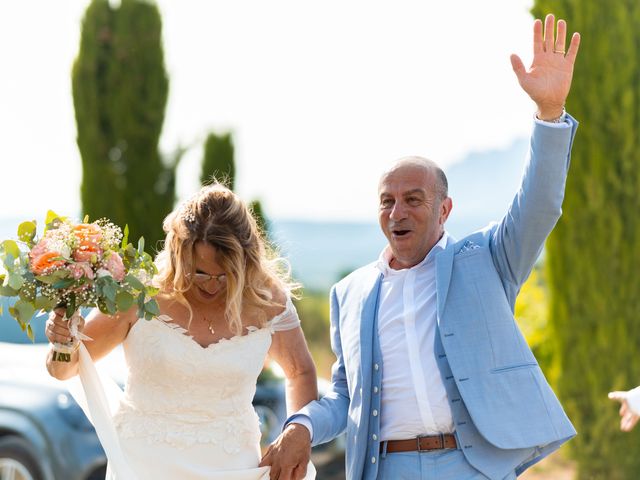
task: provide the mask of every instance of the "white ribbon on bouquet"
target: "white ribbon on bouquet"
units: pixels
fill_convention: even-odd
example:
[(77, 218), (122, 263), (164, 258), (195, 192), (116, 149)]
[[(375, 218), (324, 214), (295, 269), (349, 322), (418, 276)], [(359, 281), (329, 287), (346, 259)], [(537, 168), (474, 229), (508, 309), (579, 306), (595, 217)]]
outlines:
[(114, 380), (107, 376), (99, 374), (83, 341), (91, 341), (92, 339), (78, 330), (82, 317), (78, 312), (74, 312), (70, 319), (69, 329), (74, 342), (81, 342), (78, 348), (79, 358), (79, 375), (65, 382), (69, 392), (83, 410), (95, 428), (98, 437), (107, 457), (108, 463), (107, 478), (119, 480), (137, 480), (137, 477), (129, 465), (120, 445), (118, 434), (112, 419), (122, 397), (123, 392)]

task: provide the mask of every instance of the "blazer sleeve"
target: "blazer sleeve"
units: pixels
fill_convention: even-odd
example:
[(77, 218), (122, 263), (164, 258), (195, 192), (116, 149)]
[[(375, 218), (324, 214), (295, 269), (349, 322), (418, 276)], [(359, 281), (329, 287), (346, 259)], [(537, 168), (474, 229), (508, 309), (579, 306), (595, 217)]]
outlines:
[(545, 240), (561, 216), (565, 185), (570, 162), (570, 153), (578, 122), (567, 113), (563, 127), (550, 126), (535, 122), (530, 144), (530, 148), (520, 188), (505, 216), (493, 231), (490, 241), (491, 252), (494, 263), (505, 285), (507, 293), (512, 293), (510, 300), (515, 301), (515, 295), (530, 273), (543, 247)]
[(343, 355), (342, 350), (339, 323), (339, 306), (334, 285), (330, 294), (331, 336), (331, 346), (337, 360), (332, 367), (332, 381), (331, 388), (327, 394), (319, 400), (311, 402), (286, 420), (285, 426), (296, 416), (303, 415), (310, 420), (313, 430), (312, 446), (330, 441), (342, 433), (346, 427), (348, 411), (350, 402)]

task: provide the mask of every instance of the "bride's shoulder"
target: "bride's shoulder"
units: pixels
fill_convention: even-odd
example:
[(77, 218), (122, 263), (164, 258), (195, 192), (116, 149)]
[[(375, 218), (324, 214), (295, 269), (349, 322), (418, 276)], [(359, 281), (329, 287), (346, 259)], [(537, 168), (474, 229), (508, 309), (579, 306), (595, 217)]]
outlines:
[(286, 292), (281, 290), (278, 290), (276, 295), (271, 300), (278, 305), (269, 308), (267, 318), (273, 332), (277, 332), (295, 329), (300, 326), (300, 321), (297, 312), (290, 295)]
[(176, 298), (169, 295), (158, 295), (156, 298), (160, 315), (157, 317), (168, 317), (172, 319), (180, 318), (189, 316), (189, 310), (187, 306)]
[(267, 319), (270, 320), (282, 314), (287, 310), (289, 302), (289, 296), (281, 289), (274, 287), (272, 289), (272, 296), (270, 302), (272, 304), (267, 306), (263, 309)]

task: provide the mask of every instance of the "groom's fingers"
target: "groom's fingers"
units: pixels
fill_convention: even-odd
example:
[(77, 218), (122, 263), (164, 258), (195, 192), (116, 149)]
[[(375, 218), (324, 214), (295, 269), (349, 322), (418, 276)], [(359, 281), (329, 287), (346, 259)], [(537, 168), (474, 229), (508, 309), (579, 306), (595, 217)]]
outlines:
[(533, 33), (533, 47), (534, 55), (540, 53), (544, 52), (543, 39), (543, 30), (542, 21), (538, 19), (534, 20)]
[(270, 480), (278, 480), (281, 478), (279, 474), (280, 473), (280, 469), (276, 466), (275, 465), (271, 465), (269, 476)]
[(544, 38), (544, 48), (547, 53), (553, 52), (553, 46), (555, 42), (554, 36), (555, 18), (553, 14), (548, 14), (545, 19)]
[(560, 18), (557, 23), (557, 30), (555, 44), (554, 52), (557, 51), (565, 52), (566, 32), (566, 22)]
[(294, 479), (293, 474), (293, 470), (295, 470), (291, 467), (285, 467), (280, 470), (279, 475), (276, 480), (292, 480)]
[(293, 480), (300, 480), (304, 479), (307, 473), (307, 464), (302, 465), (302, 464), (296, 467), (293, 472)]
[(511, 64), (514, 71), (514, 72), (519, 80), (519, 82), (526, 72), (525, 66), (519, 56), (513, 53), (510, 57)]
[(272, 445), (270, 445), (267, 449), (261, 460), (258, 467), (269, 466), (272, 464), (271, 453)]
[(580, 43), (580, 34), (576, 32), (572, 36), (572, 37), (566, 57), (573, 65), (576, 58)]

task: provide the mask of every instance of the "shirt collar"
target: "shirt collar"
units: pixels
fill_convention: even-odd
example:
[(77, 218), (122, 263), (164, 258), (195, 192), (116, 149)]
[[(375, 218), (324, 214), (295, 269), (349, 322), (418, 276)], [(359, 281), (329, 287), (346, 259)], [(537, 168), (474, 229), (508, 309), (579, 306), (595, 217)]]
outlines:
[(419, 268), (430, 262), (435, 256), (435, 254), (443, 250), (450, 241), (451, 237), (446, 230), (445, 230), (441, 238), (432, 248), (421, 262), (414, 266), (408, 269), (395, 270), (390, 267), (390, 263), (393, 257), (392, 252), (389, 245), (386, 246), (381, 253), (375, 265), (385, 277), (386, 276), (395, 272), (401, 272)]

